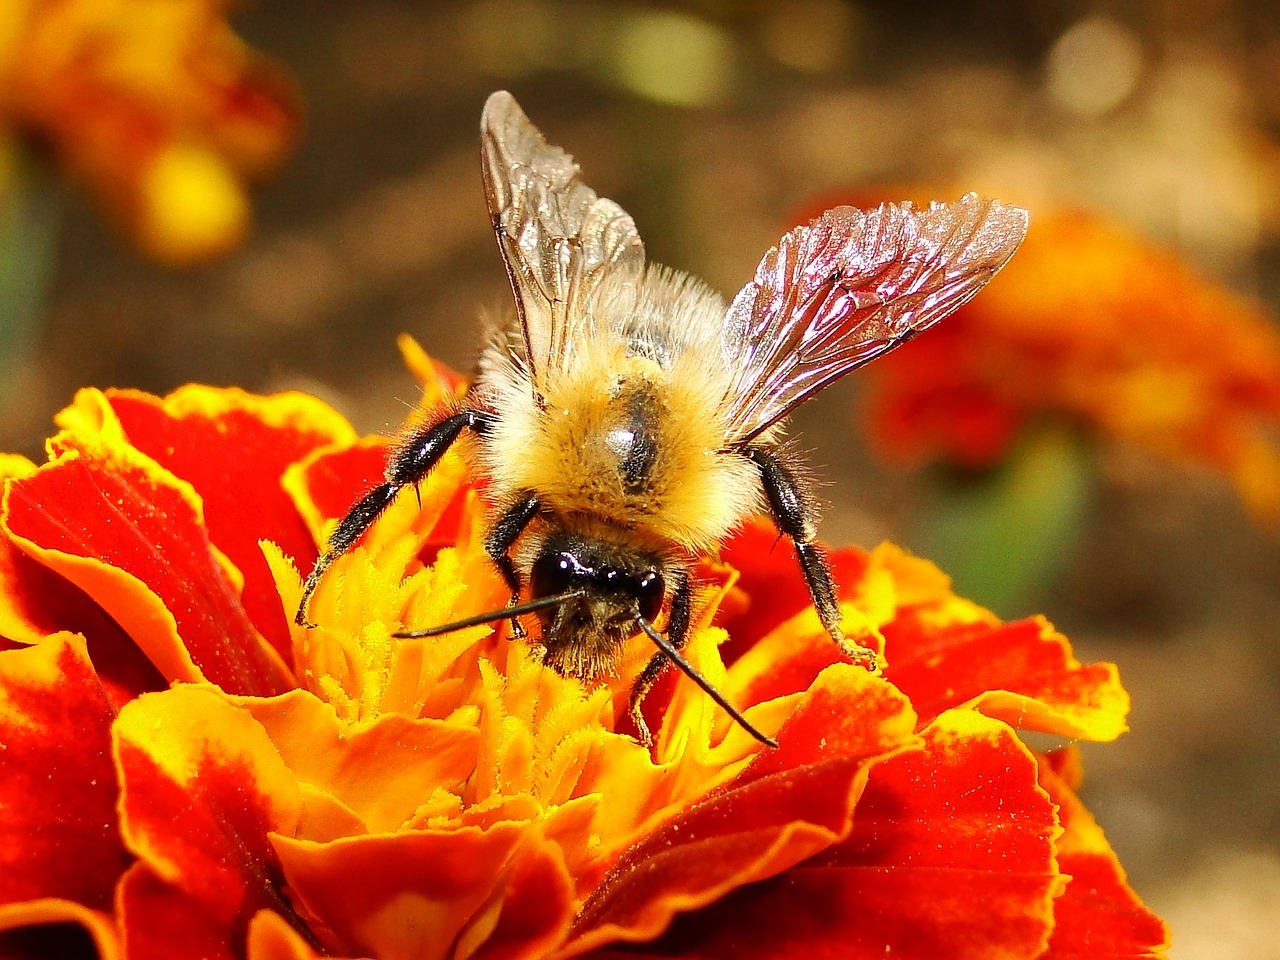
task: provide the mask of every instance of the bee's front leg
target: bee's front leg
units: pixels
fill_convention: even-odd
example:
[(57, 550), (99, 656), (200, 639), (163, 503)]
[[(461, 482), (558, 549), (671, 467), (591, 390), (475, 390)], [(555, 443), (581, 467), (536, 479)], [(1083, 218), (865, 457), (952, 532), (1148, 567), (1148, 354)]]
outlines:
[(780, 532), (792, 539), (815, 609), (824, 628), (845, 656), (875, 672), (879, 670), (875, 652), (848, 642), (843, 635), (840, 625), (841, 618), (835, 588), (827, 560), (815, 542), (816, 534), (810, 497), (798, 479), (775, 453), (756, 447), (745, 449), (744, 455), (760, 468), (762, 484), (775, 522)]
[(306, 617), (308, 603), (326, 571), (336, 559), (349, 551), (383, 511), (391, 504), (402, 486), (420, 483), (466, 428), (482, 435), (492, 426), (493, 414), (468, 409), (452, 415), (434, 424), (418, 428), (402, 439), (392, 452), (384, 472), (385, 482), (371, 490), (352, 506), (333, 531), (322, 554), (304, 582), (302, 596), (294, 620), (299, 626), (312, 627)]
[[(507, 509), (492, 526), (486, 537), (484, 545), (486, 551), (495, 564), (511, 592), (508, 606), (514, 606), (518, 601), (522, 584), (509, 552), (516, 541), (540, 509), (541, 505), (535, 494), (526, 492)], [(525, 634), (524, 628), (514, 616), (511, 620), (512, 635), (517, 638), (523, 638)]]
[[(664, 652), (660, 651), (652, 656), (645, 668), (633, 683), (629, 703), (629, 713), (636, 728), (640, 742), (647, 747), (652, 746), (652, 736), (640, 710), (643, 700), (657, 680), (673, 662)], [(689, 577), (686, 572), (680, 571), (672, 576), (674, 583), (670, 613), (666, 631), (667, 639), (676, 650), (682, 649), (688, 640), (692, 608), (692, 591)]]

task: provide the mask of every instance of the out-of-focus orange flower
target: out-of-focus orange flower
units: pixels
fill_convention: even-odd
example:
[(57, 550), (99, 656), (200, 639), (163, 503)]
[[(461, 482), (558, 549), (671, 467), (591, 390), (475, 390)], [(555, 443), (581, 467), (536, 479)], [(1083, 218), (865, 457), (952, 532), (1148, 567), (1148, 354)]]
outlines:
[[(840, 661), (811, 608), (795, 564), (764, 525), (747, 526), (702, 573), (700, 615), (687, 654), (780, 747), (762, 748), (681, 675), (666, 676), (644, 704), (656, 739), (651, 751), (627, 734), (626, 689), (650, 651), (638, 640), (621, 675), (593, 689), (541, 667), (532, 647), (486, 625), (427, 640), (393, 640), (392, 633), (501, 606), (506, 594), (482, 549), (481, 502), (459, 458), (447, 456), (414, 496), (402, 497), (328, 574), (310, 606), (316, 629), (296, 629), (289, 618), (322, 527), (378, 476), (388, 445), (358, 438), (336, 414), (311, 398), (189, 387), (168, 397), (84, 390), (61, 416), (44, 465), (8, 457), (0, 536), (0, 910), (0, 952), (23, 957), (77, 949), (105, 957), (391, 958), (536, 957), (1035, 957), (1159, 955), (1166, 932), (1130, 891), (1108, 844), (1075, 797), (1077, 758), (1069, 751), (1039, 757), (1017, 737), (1022, 729), (1106, 742), (1123, 732), (1128, 702), (1112, 665), (1076, 662), (1065, 639), (1039, 618), (1008, 624), (953, 594), (941, 572), (893, 547), (835, 552), (847, 636), (883, 651), (884, 677)], [(458, 381), (414, 353), (431, 401), (453, 393)]]
[(224, 0), (9, 0), (0, 9), (0, 153), (8, 151), (17, 137), (46, 154), (95, 193), (101, 203), (125, 223), (145, 252), (168, 263), (187, 263), (221, 253), (239, 241), (250, 215), (242, 181), (272, 168), (292, 141), (298, 118), (291, 84), (283, 72), (246, 46), (224, 21)]
[(1106, 436), (1132, 442), (1165, 458), (1203, 463), (1227, 474), (1254, 515), (1271, 526), (1280, 526), (1280, 332), (1259, 306), (1201, 277), (1181, 260), (1103, 219), (1080, 212), (1033, 213), (1031, 230), (1015, 261), (978, 297), (926, 336), (867, 369), (869, 427), (883, 452), (910, 462), (934, 456), (962, 466), (985, 467), (999, 461), (1022, 426), (1037, 417), (1071, 418)]

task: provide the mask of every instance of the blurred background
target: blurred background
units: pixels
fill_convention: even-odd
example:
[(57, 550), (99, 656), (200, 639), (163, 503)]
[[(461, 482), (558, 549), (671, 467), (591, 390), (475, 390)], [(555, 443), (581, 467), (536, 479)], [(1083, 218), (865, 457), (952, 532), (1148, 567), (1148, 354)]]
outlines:
[[(976, 188), (1028, 205), (1035, 211), (1081, 206), (1172, 252), (1217, 286), (1255, 299), (1273, 316), (1280, 301), (1280, 14), (1269, 0), (911, 4), (886, 0), (668, 3), (521, 0), (369, 2), (259, 0), (230, 12), (233, 29), (290, 74), (301, 116), (298, 143), (251, 196), (255, 229), (224, 257), (180, 269), (160, 265), (84, 192), (55, 181), (38, 187), (31, 239), (18, 246), (31, 309), (14, 310), (4, 341), (0, 449), (39, 458), (52, 416), (81, 385), (137, 387), (162, 394), (190, 380), (262, 391), (302, 388), (328, 399), (362, 431), (394, 433), (417, 397), (394, 340), (409, 332), (433, 355), (463, 370), (472, 362), (479, 313), (508, 299), (480, 188), (476, 125), (487, 93), (507, 87), (549, 139), (574, 153), (591, 185), (634, 215), (652, 260), (688, 269), (731, 297), (779, 235), (826, 200), (869, 196), (898, 183), (948, 199)], [(1097, 444), (1085, 480), (1046, 494), (1063, 520), (1057, 566), (1025, 590), (989, 601), (1007, 618), (1043, 611), (1072, 639), (1081, 660), (1115, 660), (1133, 697), (1132, 732), (1115, 745), (1085, 748), (1086, 799), (1107, 831), (1139, 894), (1173, 926), (1175, 958), (1280, 958), (1273, 918), (1280, 914), (1280, 543), (1221, 476), (1118, 442)], [(823, 537), (834, 544), (895, 540), (933, 557), (929, 529), (951, 474), (882, 464), (859, 428), (857, 375), (801, 410), (795, 427), (826, 485)]]

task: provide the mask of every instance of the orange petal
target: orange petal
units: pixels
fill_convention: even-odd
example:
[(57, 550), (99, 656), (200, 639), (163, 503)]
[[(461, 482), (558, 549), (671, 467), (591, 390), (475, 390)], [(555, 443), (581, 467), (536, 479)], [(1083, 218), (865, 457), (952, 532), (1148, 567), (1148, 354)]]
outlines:
[(1005, 624), (983, 622), (939, 623), (926, 612), (905, 614), (884, 627), (887, 663), (886, 676), (904, 691), (926, 720), (954, 706), (967, 705), (1022, 728), (1102, 741), (1112, 740), (1125, 731), (1129, 699), (1112, 664), (1082, 665), (1072, 657), (1068, 641), (1041, 617)]
[(0, 653), (0, 811), (0, 903), (57, 897), (100, 910), (109, 910), (115, 883), (131, 859), (123, 846), (116, 820), (116, 780), (110, 753), (110, 729), (115, 713), (94, 671), (81, 638), (63, 633), (30, 647)]
[(746, 958), (937, 958), (1037, 957), (1043, 949), (1052, 925), (1053, 898), (1063, 886), (1052, 855), (1057, 828), (1052, 802), (1036, 782), (1036, 761), (1007, 726), (966, 711), (947, 713), (924, 731), (925, 750), (904, 753), (875, 766), (854, 812), (853, 827), (846, 840), (776, 877), (741, 889), (701, 911), (682, 917), (660, 941), (647, 947), (656, 956), (730, 956)]
[(7, 960), (47, 960), (51, 958), (95, 956), (100, 960), (121, 960), (123, 952), (116, 926), (110, 913), (91, 909), (75, 901), (48, 898), (0, 905), (0, 955)]
[(419, 403), (419, 410), (427, 410), (455, 403), (465, 394), (468, 385), (466, 380), (445, 364), (429, 355), (410, 334), (402, 334), (397, 337), (397, 344), (405, 364), (422, 385), (423, 395)]
[(503, 872), (503, 886), (460, 939), (458, 953), (471, 956), (477, 960), (544, 957), (563, 942), (573, 920), (576, 906), (573, 883), (566, 870), (560, 844), (537, 831), (530, 831)]
[(567, 953), (575, 954), (619, 940), (641, 942), (659, 935), (678, 913), (704, 907), (736, 889), (777, 874), (843, 838), (850, 828), (853, 809), (872, 766), (918, 743), (912, 732), (916, 721), (908, 703), (890, 685), (869, 676), (864, 669), (841, 664), (824, 671), (779, 734), (779, 749), (759, 754), (736, 780), (669, 820), (630, 849), (613, 868), (581, 910)]
[(250, 922), (248, 934), (247, 960), (319, 960), (323, 956), (317, 950), (278, 914), (268, 910), (263, 910), (256, 913)]
[(423, 786), (458, 788), (476, 771), (479, 730), (429, 719), (413, 719), (400, 714), (382, 714), (372, 722), (354, 727), (340, 722), (332, 706), (309, 693), (299, 690), (274, 698), (236, 701), (262, 724), (292, 773), (301, 781), (331, 796), (360, 819), (364, 832), (376, 833), (398, 829), (411, 819), (424, 800)]
[(286, 667), (255, 630), (238, 599), (236, 586), (213, 550), (202, 522), (199, 501), (188, 486), (130, 447), (65, 432), (52, 442), (56, 458), (26, 478), (10, 481), (4, 496), (3, 529), (23, 551), (85, 591), (128, 632), (166, 678), (173, 680), (198, 680), (206, 677), (234, 692), (272, 694), (294, 686)]
[(106, 397), (132, 445), (193, 486), (201, 498), (209, 538), (246, 578), (241, 598), (251, 621), (284, 658), (290, 655), (291, 639), (286, 615), (258, 543), (265, 539), (275, 543), (300, 566), (315, 560), (314, 540), (280, 481), (288, 467), (324, 445), (355, 442), (354, 431), (340, 415), (316, 399), (295, 392), (260, 398), (238, 390), (188, 386), (162, 399), (137, 391), (110, 391)]
[(1160, 958), (1169, 945), (1169, 932), (1160, 919), (1143, 905), (1126, 881), (1125, 873), (1099, 826), (1065, 781), (1046, 763), (1042, 763), (1041, 781), (1058, 807), (1064, 834), (1058, 842), (1060, 870), (1071, 877), (1064, 894), (1055, 902), (1056, 925), (1044, 960), (1067, 960), (1071, 958)]
[(282, 876), (267, 834), (276, 831), (292, 833), (303, 803), (297, 784), (259, 724), (211, 687), (181, 686), (141, 697), (123, 708), (114, 728), (114, 748), (121, 785), (120, 810), (122, 834), (129, 849), (146, 865), (131, 881), (137, 913), (124, 912), (125, 939), (160, 936), (150, 925), (153, 911), (172, 911), (175, 935), (184, 916), (200, 916), (199, 927), (240, 951), (249, 918), (260, 909), (271, 909), (291, 917), (292, 911), (282, 891)]
[[(491, 824), (347, 838), (324, 844), (278, 837), (275, 842), (289, 885), (307, 913), (323, 918), (334, 938), (325, 944), (331, 950), (395, 960), (429, 960), (450, 956), (456, 941), (478, 947), (492, 934), (507, 942), (520, 931), (538, 942), (561, 939), (573, 915), (572, 885), (555, 844), (545, 842), (535, 822), (506, 819)], [(541, 916), (530, 907), (542, 891)]]

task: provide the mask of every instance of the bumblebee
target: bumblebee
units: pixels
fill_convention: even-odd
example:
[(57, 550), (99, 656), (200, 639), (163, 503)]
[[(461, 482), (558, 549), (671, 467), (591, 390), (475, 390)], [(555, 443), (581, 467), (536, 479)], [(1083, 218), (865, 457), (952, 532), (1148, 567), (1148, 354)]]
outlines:
[(629, 709), (642, 743), (652, 740), (639, 707), (650, 688), (671, 663), (679, 667), (758, 740), (771, 745), (682, 655), (693, 615), (692, 567), (749, 515), (765, 511), (792, 544), (822, 626), (847, 658), (875, 669), (874, 654), (845, 640), (830, 568), (815, 540), (814, 503), (794, 454), (782, 444), (784, 420), (793, 409), (830, 383), (917, 335), (973, 297), (1012, 255), (1028, 229), (1026, 211), (972, 195), (920, 209), (907, 202), (866, 211), (840, 206), (789, 232), (763, 257), (752, 280), (729, 303), (690, 275), (648, 263), (633, 220), (620, 206), (590, 190), (569, 154), (547, 143), (508, 92), (489, 97), (481, 121), (483, 183), (491, 220), (515, 302), (510, 321), (489, 330), (473, 383), (459, 406), (402, 437), (388, 459), (384, 482), (357, 501), (335, 529), (305, 584), (295, 622), (305, 626), (307, 603), (330, 564), (351, 547), (405, 486), (420, 482), (445, 452), (467, 433), (472, 466), (486, 481), (492, 512), (484, 546), (511, 591), (511, 604), (499, 612), (398, 636), (427, 636), (494, 619), (537, 613), (543, 662), (562, 675), (592, 680), (615, 672), (624, 643), (643, 632), (658, 648), (631, 688)]

